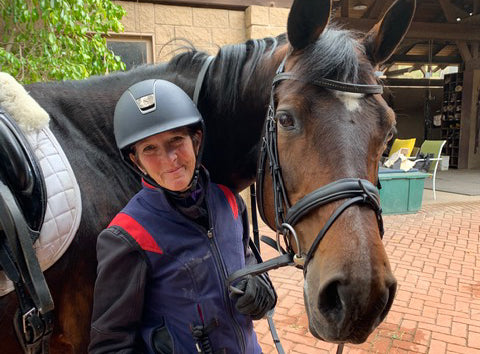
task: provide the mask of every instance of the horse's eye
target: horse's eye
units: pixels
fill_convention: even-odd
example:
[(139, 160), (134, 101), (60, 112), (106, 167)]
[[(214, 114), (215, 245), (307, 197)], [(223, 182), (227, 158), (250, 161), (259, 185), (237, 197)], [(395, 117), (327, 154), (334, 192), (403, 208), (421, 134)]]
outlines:
[(294, 127), (294, 123), (295, 123), (293, 118), (291, 115), (284, 112), (281, 112), (277, 114), (277, 120), (282, 127), (286, 128), (290, 128)]
[(388, 133), (386, 138), (386, 142), (390, 141), (396, 133), (396, 127), (393, 127)]

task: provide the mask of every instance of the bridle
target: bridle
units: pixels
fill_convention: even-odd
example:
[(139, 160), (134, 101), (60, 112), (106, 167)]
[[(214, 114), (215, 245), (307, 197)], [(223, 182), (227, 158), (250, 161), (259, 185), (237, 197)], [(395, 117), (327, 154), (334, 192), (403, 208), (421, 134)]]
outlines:
[[(280, 255), (265, 262), (243, 268), (231, 274), (227, 281), (230, 284), (247, 275), (257, 275), (276, 268), (288, 265), (294, 265), (304, 270), (306, 276), (307, 267), (321, 241), (331, 226), (346, 209), (355, 204), (363, 204), (373, 209), (375, 213), (381, 238), (384, 232), (378, 189), (368, 180), (357, 178), (343, 178), (323, 186), (306, 195), (293, 205), (290, 205), (279, 161), (279, 153), (277, 143), (277, 130), (276, 111), (274, 95), (278, 83), (285, 80), (296, 80), (332, 90), (370, 95), (383, 93), (383, 86), (376, 84), (354, 84), (323, 78), (315, 80), (305, 80), (290, 72), (284, 72), (287, 55), (278, 68), (272, 83), (270, 98), (262, 139), (256, 180), (258, 209), (263, 221), (268, 225), (263, 203), (264, 191), (264, 179), (266, 172), (266, 162), (269, 161), (268, 168), (272, 179), (273, 187), (275, 217), (276, 241), (262, 235), (263, 241), (278, 249)], [(304, 253), (302, 249), (294, 227), (300, 219), (314, 209), (339, 200), (345, 200), (331, 215), (316, 237), (308, 252)], [(283, 236), (286, 249), (281, 248), (280, 235)], [(293, 249), (291, 239), (295, 242), (297, 252)]]
[[(264, 184), (267, 158), (269, 162), (268, 168), (272, 179), (274, 200), (276, 240), (262, 235), (262, 240), (277, 249), (280, 255), (263, 263), (254, 242), (250, 242), (253, 252), (260, 263), (243, 268), (230, 275), (227, 280), (230, 289), (234, 290), (232, 284), (237, 280), (249, 275), (257, 275), (283, 266), (292, 265), (303, 268), (305, 278), (308, 265), (320, 243), (331, 226), (346, 209), (355, 204), (363, 204), (372, 208), (375, 212), (380, 233), (383, 238), (384, 231), (380, 205), (380, 199), (378, 189), (368, 180), (357, 178), (343, 178), (321, 187), (306, 195), (292, 206), (289, 201), (279, 161), (279, 154), (277, 142), (277, 125), (274, 95), (276, 87), (282, 80), (295, 80), (332, 90), (370, 95), (383, 93), (382, 85), (355, 84), (322, 78), (315, 80), (304, 80), (289, 72), (284, 72), (287, 55), (278, 68), (272, 83), (270, 98), (261, 144), (261, 148), (256, 179), (258, 209), (263, 221), (272, 228), (265, 216), (263, 200)], [(297, 222), (315, 208), (331, 203), (338, 200), (345, 200), (331, 215), (316, 237), (306, 255), (302, 250), (299, 240), (294, 228)], [(274, 342), (279, 353), (284, 353), (274, 326), (271, 312), (267, 317)], [(252, 220), (256, 221), (256, 205), (252, 201)], [(281, 248), (280, 235), (283, 235), (284, 242), (286, 249)], [(343, 344), (338, 344), (337, 354), (343, 351)], [(254, 236), (258, 237), (258, 226), (254, 225)], [(292, 237), (295, 243), (297, 251), (293, 249), (291, 241)], [(255, 190), (251, 188), (253, 196)]]

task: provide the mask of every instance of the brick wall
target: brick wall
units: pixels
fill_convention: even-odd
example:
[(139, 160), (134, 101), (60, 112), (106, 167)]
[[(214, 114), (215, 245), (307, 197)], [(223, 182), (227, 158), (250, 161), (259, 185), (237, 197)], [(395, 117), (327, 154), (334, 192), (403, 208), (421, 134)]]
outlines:
[[(289, 9), (257, 6), (250, 6), (244, 11), (226, 10), (164, 5), (123, 1), (114, 1), (125, 9), (127, 13), (122, 20), (125, 30), (124, 34), (147, 35), (153, 35), (154, 40), (155, 62), (165, 61), (174, 55), (177, 48), (184, 43), (178, 39), (183, 38), (189, 40), (197, 49), (205, 51), (213, 55), (217, 53), (219, 47), (224, 45), (244, 42), (248, 39), (275, 36), (286, 31), (286, 26)], [(170, 42), (176, 38), (176, 42)]]

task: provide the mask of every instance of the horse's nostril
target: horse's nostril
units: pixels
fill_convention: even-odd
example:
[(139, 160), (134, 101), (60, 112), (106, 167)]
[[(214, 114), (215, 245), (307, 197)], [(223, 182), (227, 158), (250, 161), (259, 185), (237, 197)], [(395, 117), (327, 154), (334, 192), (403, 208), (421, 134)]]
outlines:
[(324, 316), (330, 320), (335, 321), (339, 321), (343, 315), (343, 304), (339, 292), (340, 281), (336, 280), (338, 281), (333, 281), (324, 288), (319, 297), (319, 310)]

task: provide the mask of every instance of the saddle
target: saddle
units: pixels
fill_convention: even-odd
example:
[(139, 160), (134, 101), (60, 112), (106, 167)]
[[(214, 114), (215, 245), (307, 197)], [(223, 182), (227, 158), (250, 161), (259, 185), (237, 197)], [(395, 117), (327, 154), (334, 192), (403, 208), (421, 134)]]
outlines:
[(0, 179), (9, 187), (20, 207), (29, 227), (32, 230), (33, 242), (38, 238), (40, 229), (43, 223), (47, 202), (47, 196), (44, 178), (35, 155), (22, 132), (14, 120), (4, 111), (0, 107)]
[(8, 277), (13, 281), (18, 298), (19, 308), (14, 319), (14, 326), (20, 343), (25, 353), (48, 353), (49, 339), (51, 335), (53, 326), (53, 301), (33, 248), (33, 244), (39, 236), (45, 215), (47, 200), (46, 188), (42, 173), (35, 155), (22, 132), (15, 122), (5, 111), (0, 108), (0, 263)]

